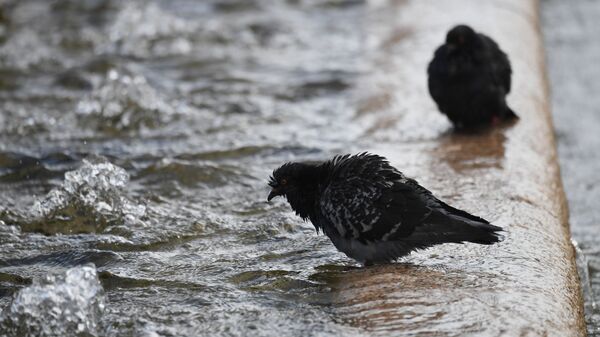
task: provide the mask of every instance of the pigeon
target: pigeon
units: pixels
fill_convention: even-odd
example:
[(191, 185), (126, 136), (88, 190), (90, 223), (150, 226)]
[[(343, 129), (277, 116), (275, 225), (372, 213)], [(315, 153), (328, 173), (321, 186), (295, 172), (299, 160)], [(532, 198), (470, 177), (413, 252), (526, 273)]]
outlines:
[(483, 34), (475, 32), (470, 26), (460, 25), (453, 28), (447, 33), (446, 42), (436, 50), (433, 58), (428, 67), (428, 86), (431, 96), (442, 113), (446, 115), (457, 128), (464, 129), (495, 125), (501, 122), (518, 118), (515, 112), (507, 106), (505, 97), (511, 91), (511, 67), (508, 57), (491, 38)]
[(492, 225), (486, 220), (450, 206), (437, 198), (428, 190), (390, 165), (387, 158), (365, 152), (354, 155), (339, 155), (325, 162), (317, 163), (289, 162), (274, 170), (268, 184), (272, 189), (266, 201), (278, 196), (285, 197), (296, 214), (304, 220), (310, 220), (318, 233), (322, 229), (338, 250), (365, 265), (391, 262), (414, 251), (443, 243), (457, 243), (470, 242), (487, 245), (501, 241), (502, 228)]

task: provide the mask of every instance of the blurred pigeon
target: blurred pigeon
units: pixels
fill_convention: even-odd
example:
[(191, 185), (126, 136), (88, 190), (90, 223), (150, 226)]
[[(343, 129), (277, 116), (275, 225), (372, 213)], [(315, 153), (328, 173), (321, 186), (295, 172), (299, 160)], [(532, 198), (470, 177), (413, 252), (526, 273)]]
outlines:
[(269, 183), (272, 189), (268, 197), (268, 201), (277, 196), (285, 196), (294, 211), (304, 220), (310, 220), (318, 232), (322, 230), (338, 249), (350, 257), (366, 265), (391, 261), (408, 254), (412, 251), (443, 243), (457, 243), (470, 242), (482, 244), (492, 244), (500, 241), (499, 231), (503, 230), (481, 218), (450, 206), (439, 200), (414, 180), (406, 177), (381, 156), (367, 153), (354, 155), (342, 155), (322, 163), (286, 163), (274, 171)]
[(430, 94), (438, 106), (439, 110), (449, 118), (457, 128), (470, 128), (496, 124), (504, 120), (510, 120), (518, 117), (506, 104), (505, 96), (511, 91), (511, 67), (507, 56), (491, 38), (475, 31), (467, 25), (459, 25), (447, 32), (446, 43), (437, 49), (428, 67), (428, 85)]

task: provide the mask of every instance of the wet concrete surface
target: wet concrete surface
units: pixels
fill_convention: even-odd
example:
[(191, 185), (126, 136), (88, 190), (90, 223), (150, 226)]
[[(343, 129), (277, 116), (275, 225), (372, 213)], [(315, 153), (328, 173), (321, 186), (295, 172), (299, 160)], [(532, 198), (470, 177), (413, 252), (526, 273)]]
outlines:
[(545, 39), (549, 74), (552, 92), (553, 117), (556, 131), (562, 178), (569, 203), (571, 232), (581, 251), (579, 259), (580, 272), (585, 297), (589, 336), (600, 336), (600, 311), (596, 304), (600, 301), (600, 233), (600, 211), (597, 206), (600, 195), (600, 181), (598, 174), (600, 167), (600, 156), (598, 150), (600, 146), (600, 102), (598, 80), (600, 76), (600, 68), (597, 64), (600, 57), (600, 44), (598, 40), (600, 29), (598, 22), (600, 15), (600, 1), (576, 1), (570, 2), (546, 0), (541, 2), (543, 30)]
[[(574, 336), (583, 335), (582, 305), (567, 224), (567, 210), (559, 174), (550, 117), (542, 42), (538, 29), (536, 2), (514, 1), (449, 3), (410, 1), (400, 3), (395, 11), (385, 7), (373, 11), (373, 29), (380, 33), (379, 53), (375, 53), (375, 63), (381, 67), (364, 80), (372, 91), (363, 101), (372, 102), (386, 96), (387, 108), (363, 114), (361, 118), (377, 125), (369, 136), (384, 142), (395, 140), (396, 145), (378, 146), (375, 151), (389, 156), (393, 163), (452, 203), (484, 217), (507, 229), (506, 240), (497, 246), (438, 247), (405, 259), (406, 266), (391, 266), (350, 275), (342, 281), (339, 297), (345, 315), (355, 324), (368, 326), (372, 331), (385, 335), (393, 331), (402, 331), (407, 335), (466, 335), (506, 336), (529, 335)], [(521, 117), (517, 124), (500, 129), (468, 135), (450, 133), (439, 124), (432, 104), (426, 94), (426, 78), (419, 74), (430, 58), (433, 47), (443, 39), (446, 28), (463, 21), (495, 38), (511, 59), (514, 71), (513, 89), (508, 102)], [(395, 116), (394, 111), (404, 111), (403, 115)]]
[[(38, 298), (23, 302), (13, 294), (35, 293), (28, 284), (49, 273), (86, 274), (77, 265), (94, 263), (103, 290), (73, 298), (96, 303), (86, 323), (98, 336), (373, 336), (581, 336), (584, 332), (581, 296), (567, 226), (567, 212), (556, 160), (538, 22), (537, 2), (517, 0), (487, 1), (247, 1), (108, 1), (7, 1), (0, 9), (0, 88), (4, 113), (0, 118), (0, 243), (0, 307), (36, 305)], [(283, 201), (266, 204), (266, 179), (273, 168), (288, 160), (324, 160), (335, 154), (367, 150), (389, 157), (392, 164), (433, 191), (439, 198), (506, 228), (505, 241), (495, 245), (444, 245), (413, 254), (396, 264), (363, 268), (334, 249), (327, 238), (315, 235), (313, 226), (298, 219)], [(425, 68), (449, 27), (464, 22), (494, 37), (511, 58), (515, 74), (509, 103), (522, 118), (515, 124), (470, 135), (456, 134), (428, 96)], [(15, 329), (34, 331), (51, 318), (36, 310), (22, 310), (17, 320), (6, 309), (0, 322), (18, 322)], [(81, 288), (76, 280), (48, 285), (58, 293)]]

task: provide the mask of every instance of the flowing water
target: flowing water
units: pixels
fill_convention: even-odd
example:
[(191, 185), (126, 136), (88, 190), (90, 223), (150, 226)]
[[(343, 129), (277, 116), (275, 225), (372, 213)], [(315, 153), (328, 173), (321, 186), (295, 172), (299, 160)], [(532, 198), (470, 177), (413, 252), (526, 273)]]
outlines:
[[(0, 307), (5, 308), (2, 326), (8, 333), (39, 335), (177, 336), (186, 335), (270, 335), (354, 335), (359, 331), (332, 318), (327, 303), (328, 275), (355, 264), (334, 250), (325, 237), (315, 235), (313, 226), (298, 220), (284, 203), (266, 204), (267, 180), (271, 170), (289, 159), (320, 159), (361, 148), (361, 127), (348, 128), (355, 112), (349, 109), (348, 90), (358, 74), (369, 66), (361, 55), (365, 36), (348, 21), (361, 25), (362, 1), (124, 1), (96, 0), (50, 1), (0, 1), (0, 243)], [(97, 283), (86, 264), (94, 265), (105, 293), (97, 290)], [(53, 273), (53, 280), (37, 281)]]
[(573, 237), (580, 249), (579, 265), (586, 302), (586, 312), (589, 336), (600, 336), (600, 293), (600, 213), (597, 202), (600, 198), (600, 181), (597, 176), (600, 169), (600, 156), (598, 150), (600, 146), (600, 107), (599, 87), (600, 69), (597, 64), (600, 57), (600, 46), (598, 39), (600, 28), (598, 21), (600, 14), (600, 2), (592, 0), (565, 1), (555, 0), (545, 0), (542, 4), (543, 30), (546, 42), (549, 73), (553, 92), (552, 98), (563, 181), (569, 202), (571, 230)]
[[(523, 335), (566, 330), (577, 324), (576, 298), (564, 283), (571, 267), (561, 247), (562, 233), (557, 221), (554, 213), (537, 205), (556, 205), (544, 196), (556, 193), (555, 186), (543, 183), (552, 170), (542, 170), (539, 181), (531, 178), (532, 168), (521, 165), (523, 152), (539, 165), (545, 157), (526, 146), (528, 130), (544, 128), (539, 118), (524, 119), (514, 128), (472, 136), (448, 135), (449, 126), (426, 94), (425, 65), (453, 18), (469, 18), (484, 26), (499, 15), (509, 18), (528, 13), (531, 7), (520, 0), (500, 10), (487, 2), (477, 7), (444, 5), (436, 12), (425, 2), (339, 0), (0, 0), (0, 329), (0, 335), (51, 336), (369, 336), (376, 332), (458, 336), (465, 332), (500, 336), (520, 331)], [(492, 248), (465, 244), (430, 250), (395, 265), (356, 270), (357, 264), (335, 250), (328, 240), (293, 214), (285, 202), (266, 203), (268, 175), (287, 160), (320, 160), (333, 155), (374, 149), (387, 156), (402, 153), (391, 161), (451, 202), (493, 219), (499, 226), (511, 226), (506, 241)], [(534, 95), (544, 95), (525, 86), (539, 79), (529, 50), (504, 38), (501, 42), (517, 52), (515, 66), (523, 75), (514, 82)], [(438, 15), (440, 23), (418, 31), (421, 15)], [(529, 33), (530, 24), (521, 20), (512, 25)], [(527, 181), (530, 185), (508, 180), (505, 171)], [(523, 43), (535, 42), (536, 35), (525, 33)], [(557, 244), (540, 248), (537, 239)], [(521, 108), (532, 107), (516, 96)]]

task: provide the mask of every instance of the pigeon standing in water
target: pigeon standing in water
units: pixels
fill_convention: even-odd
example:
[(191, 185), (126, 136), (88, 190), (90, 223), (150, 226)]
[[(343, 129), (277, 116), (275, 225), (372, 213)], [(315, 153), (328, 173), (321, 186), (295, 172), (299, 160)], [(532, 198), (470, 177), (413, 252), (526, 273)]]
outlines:
[(447, 32), (446, 43), (437, 49), (428, 67), (428, 85), (430, 94), (437, 104), (440, 111), (447, 116), (457, 128), (469, 128), (492, 125), (504, 120), (510, 120), (519, 117), (507, 106), (505, 97), (511, 90), (511, 67), (507, 56), (492, 39), (485, 35), (477, 32), (465, 25), (459, 25)]
[(482, 244), (492, 244), (501, 240), (498, 232), (503, 230), (485, 220), (448, 205), (438, 199), (429, 191), (391, 166), (385, 158), (373, 154), (364, 153), (356, 155), (342, 155), (322, 163), (286, 163), (274, 171), (269, 184), (272, 189), (268, 197), (268, 201), (277, 196), (285, 196), (293, 210), (304, 220), (309, 219), (318, 231), (322, 230), (331, 240), (338, 250), (366, 265), (392, 261), (413, 251), (444, 243), (457, 243), (470, 242)]

